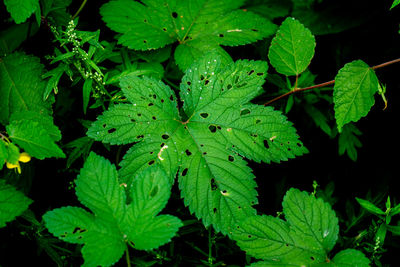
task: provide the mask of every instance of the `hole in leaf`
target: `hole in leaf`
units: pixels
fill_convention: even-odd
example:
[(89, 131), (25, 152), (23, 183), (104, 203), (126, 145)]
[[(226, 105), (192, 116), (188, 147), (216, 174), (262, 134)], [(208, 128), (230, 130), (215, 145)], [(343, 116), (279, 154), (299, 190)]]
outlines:
[(248, 74), (248, 75), (252, 75), (254, 72), (254, 70), (251, 70)]
[(230, 84), (228, 84), (227, 87), (228, 90), (232, 89), (232, 85)]
[(155, 152), (153, 151), (148, 152), (151, 154), (152, 154)]
[(163, 134), (161, 137), (165, 140), (169, 139), (170, 136), (167, 134)]
[(160, 103), (164, 103), (164, 99), (159, 100), (162, 102)]
[(255, 123), (258, 124), (262, 121), (260, 119), (256, 119)]
[(154, 104), (150, 102), (148, 105), (149, 106), (153, 106)]
[(207, 155), (207, 152), (204, 152), (201, 154), (206, 155)]
[(310, 258), (313, 262), (315, 259), (315, 257), (311, 256)]
[(131, 119), (131, 122), (134, 123), (137, 121), (135, 119)]
[(147, 40), (143, 40), (143, 43), (147, 43)]
[(151, 96), (155, 99), (158, 97), (156, 96), (158, 95), (154, 94)]
[(239, 211), (241, 208), (241, 206), (238, 206)]
[(252, 235), (248, 235), (248, 238), (252, 238)]
[(219, 130), (221, 130), (221, 126), (218, 125), (217, 128)]
[(258, 76), (263, 76), (265, 74), (261, 72), (256, 74)]
[(169, 99), (171, 100), (169, 101), (174, 101), (173, 95), (171, 95)]
[(107, 131), (109, 134), (116, 132), (115, 131), (117, 130), (114, 128), (112, 128)]
[(301, 143), (297, 143), (298, 148), (299, 147), (302, 147), (302, 144)]
[(229, 161), (232, 162), (234, 161), (234, 157), (231, 155), (229, 155), (228, 158)]
[(214, 178), (212, 178), (210, 182), (211, 188), (212, 192), (213, 191), (217, 190), (218, 187), (216, 183)]
[(222, 194), (226, 194), (227, 192), (227, 190), (223, 190), (222, 193)]
[(144, 135), (139, 135), (135, 138), (140, 139), (144, 138)]
[(209, 82), (208, 78), (207, 81), (206, 79), (204, 84), (207, 85)]
[(103, 124), (102, 127), (105, 128), (106, 128), (106, 124)]
[(191, 82), (189, 81), (187, 81), (187, 85), (190, 86), (191, 84)]
[(77, 227), (76, 226), (72, 232), (72, 234), (74, 234), (78, 232), (78, 231), (81, 232), (81, 228)]
[(204, 80), (205, 78), (205, 76), (204, 75), (200, 75), (200, 80)]
[(187, 156), (189, 156), (193, 154), (187, 149), (186, 148), (185, 152)]
[(285, 246), (288, 247), (289, 247), (289, 244), (286, 243)]
[(177, 12), (172, 12), (172, 14), (171, 14), (173, 18), (177, 18), (178, 16)]
[(162, 147), (166, 144), (164, 143), (163, 143), (159, 146)]
[(240, 111), (240, 115), (242, 116), (245, 115), (250, 114), (250, 110), (248, 109), (243, 109)]
[(252, 31), (257, 32), (259, 31), (256, 29), (251, 29)]
[(138, 118), (139, 117), (143, 115), (140, 113), (137, 114)]
[(215, 125), (211, 125), (208, 127), (211, 133), (215, 133), (216, 131), (216, 126)]
[(167, 32), (167, 28), (164, 27), (162, 30), (165, 32)]
[(144, 19), (143, 22), (146, 23), (148, 22), (147, 19)]
[(182, 174), (182, 176), (186, 176), (188, 171), (188, 168), (185, 168), (182, 172), (181, 176)]
[(152, 116), (152, 119), (154, 120), (158, 119), (154, 116)]
[(155, 160), (152, 160), (148, 162), (148, 166), (149, 164), (150, 166), (154, 164), (155, 162)]
[(217, 212), (217, 208), (213, 208), (213, 213), (216, 214)]
[(225, 37), (224, 36), (224, 34), (219, 34), (218, 36), (221, 38)]
[(200, 113), (200, 115), (202, 118), (206, 118), (210, 115), (207, 113)]
[(264, 147), (267, 149), (269, 149), (269, 144), (267, 140), (264, 140), (263, 143), (264, 143)]
[(150, 197), (154, 197), (158, 192), (158, 186), (157, 186), (153, 188), (150, 193)]

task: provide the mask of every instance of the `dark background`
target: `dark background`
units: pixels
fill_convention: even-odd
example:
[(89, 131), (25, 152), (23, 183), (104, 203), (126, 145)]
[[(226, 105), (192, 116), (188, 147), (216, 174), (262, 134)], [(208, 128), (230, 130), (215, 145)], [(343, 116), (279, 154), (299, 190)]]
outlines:
[[(338, 200), (333, 207), (342, 220), (346, 220), (345, 202), (350, 200), (358, 211), (359, 207), (354, 197), (365, 198), (369, 191), (372, 196), (382, 194), (391, 196), (392, 202), (398, 204), (400, 200), (398, 185), (399, 147), (398, 136), (400, 84), (399, 80), (400, 63), (376, 70), (379, 80), (387, 86), (388, 108), (383, 110), (383, 102), (377, 95), (376, 103), (367, 117), (360, 120), (356, 125), (363, 134), (360, 138), (363, 145), (358, 151), (358, 159), (355, 163), (346, 156), (338, 156), (338, 138), (332, 139), (315, 126), (310, 120), (301, 106), (296, 106), (286, 115), (294, 124), (304, 144), (310, 150), (309, 154), (278, 164), (260, 164), (249, 162), (250, 167), (254, 170), (258, 186), (259, 200), (257, 207), (259, 213), (275, 215), (281, 208), (281, 202), (286, 190), (293, 187), (312, 192), (312, 181), (316, 180), (322, 189), (332, 180), (335, 185), (334, 197)], [(317, 74), (316, 83), (332, 80), (343, 65), (357, 59), (361, 59), (371, 66), (379, 64), (399, 57), (400, 37), (399, 33), (400, 13), (400, 6), (389, 12), (391, 1), (376, 1), (369, 3), (365, 1), (332, 1), (326, 0), (318, 7), (322, 10), (328, 5), (335, 5), (343, 9), (343, 14), (352, 14), (362, 18), (360, 24), (349, 28), (339, 33), (316, 36), (316, 52), (310, 67), (312, 73)], [(65, 170), (66, 160), (47, 159), (43, 161), (35, 160), (23, 170), (30, 178), (18, 177), (21, 187), (34, 202), (30, 207), (39, 219), (48, 210), (62, 206), (78, 204), (73, 190), (68, 188), (82, 165), (82, 161), (76, 162), (71, 169)], [(35, 232), (22, 227), (28, 223), (21, 217), (0, 230), (0, 267), (32, 265), (49, 266), (55, 265), (44, 251), (40, 252)], [(195, 223), (182, 237), (174, 239), (174, 261), (180, 266), (195, 266), (194, 259), (208, 259), (192, 248), (188, 243), (193, 243), (204, 251), (208, 252), (208, 233), (200, 223)], [(72, 108), (58, 116), (56, 111), (56, 124), (61, 127), (64, 144), (85, 134), (84, 130), (77, 121), (77, 118), (93, 120), (97, 114), (89, 114), (85, 117), (80, 109)], [(101, 19), (97, 9), (107, 1), (89, 1), (80, 15), (79, 27), (83, 30), (101, 30), (100, 40), (113, 40), (114, 33), (107, 29)], [(46, 27), (41, 27), (38, 33), (26, 41), (19, 49), (43, 58), (53, 53), (52, 35)], [(245, 265), (245, 255), (227, 238), (217, 236), (219, 253), (218, 258), (228, 264)], [(234, 59), (249, 58), (266, 60), (268, 40), (254, 44), (227, 49)], [(174, 193), (165, 211), (178, 216), (182, 219), (196, 219), (190, 215), (179, 197), (179, 191), (174, 186)], [(382, 262), (391, 266), (396, 262), (392, 260), (399, 250), (399, 238), (392, 237), (388, 234), (389, 241)], [(68, 91), (70, 103), (57, 103), (61, 110), (63, 106), (82, 107), (80, 88), (62, 88)], [(64, 243), (58, 244), (75, 252), (68, 259), (69, 263), (75, 266), (80, 264), (79, 249)], [(347, 235), (356, 236), (358, 230), (368, 228), (373, 217), (368, 217)], [(97, 143), (92, 149), (96, 149), (112, 160), (118, 148), (112, 147), (109, 153)], [(74, 1), (69, 9), (72, 14), (78, 9), (80, 2)], [(0, 14), (2, 19), (8, 16), (4, 6), (0, 3)], [(133, 257), (152, 259), (141, 252), (134, 252)], [(268, 82), (264, 87), (267, 93), (275, 90)], [(273, 105), (278, 109), (287, 101), (283, 99)], [(333, 109), (333, 105), (324, 105), (322, 109)], [(172, 246), (166, 245), (160, 250), (170, 250)], [(294, 97), (299, 98), (305, 93), (300, 93)], [(6, 28), (8, 24), (4, 23), (0, 29)], [(165, 260), (162, 266), (170, 266)], [(274, 21), (279, 25), (281, 18)], [(121, 259), (120, 266), (126, 265)], [(20, 234), (25, 229), (26, 235)]]

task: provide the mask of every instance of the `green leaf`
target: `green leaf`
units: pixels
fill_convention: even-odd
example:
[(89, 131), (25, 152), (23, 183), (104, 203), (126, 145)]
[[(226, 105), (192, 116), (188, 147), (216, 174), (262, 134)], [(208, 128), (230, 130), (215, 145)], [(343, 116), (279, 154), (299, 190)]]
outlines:
[(12, 113), (22, 111), (34, 111), (46, 115), (51, 114), (51, 101), (43, 101), (42, 97), (45, 90), (46, 84), (41, 78), (44, 69), (40, 63), (38, 58), (26, 55), (19, 52), (17, 52), (0, 59), (0, 95), (2, 96), (0, 99), (0, 123), (5, 125), (9, 122), (9, 118)]
[(344, 125), (352, 121), (355, 122), (367, 115), (374, 103), (374, 94), (378, 91), (379, 83), (374, 71), (364, 62), (360, 60), (357, 60), (347, 64), (340, 70), (335, 78), (335, 82), (333, 95), (335, 116), (339, 132), (341, 132)]
[(27, 22), (22, 24), (15, 24), (0, 32), (0, 56), (10, 54), (17, 48), (29, 37), (37, 33), (39, 27), (35, 24)]
[(356, 197), (357, 202), (365, 209), (370, 212), (377, 215), (385, 215), (385, 212), (380, 209), (375, 205), (367, 200), (366, 200), (359, 198)]
[(338, 252), (332, 260), (335, 265), (335, 266), (342, 267), (369, 267), (370, 265), (370, 260), (361, 252), (357, 250), (353, 249), (348, 249)]
[(183, 102), (183, 114), (179, 115), (174, 94), (169, 87), (152, 78), (129, 76), (123, 78), (120, 84), (130, 104), (122, 104), (111, 107), (96, 120), (87, 132), (89, 136), (105, 143), (124, 144), (139, 142), (132, 147), (122, 159), (120, 172), (121, 178), (130, 190), (133, 177), (142, 170), (153, 164), (160, 165), (173, 180), (179, 166), (179, 186), (186, 205), (207, 226), (212, 224), (216, 230), (228, 234), (232, 225), (236, 222), (256, 212), (251, 206), (257, 203), (254, 177), (243, 156), (256, 161), (277, 162), (307, 153), (299, 139), (296, 131), (283, 115), (269, 107), (265, 107), (249, 103), (255, 96), (260, 95), (268, 66), (266, 62), (242, 60), (225, 64), (217, 52), (206, 55), (195, 63), (186, 72), (180, 86), (180, 97)]
[(52, 157), (60, 157), (64, 159), (65, 155), (59, 147), (55, 143), (53, 139), (49, 134), (45, 127), (44, 127), (38, 122), (33, 120), (25, 119), (26, 120), (11, 121), (9, 125), (6, 128), (10, 139), (17, 144), (33, 157), (41, 159)]
[(390, 214), (392, 216), (396, 215), (400, 213), (400, 204), (397, 205), (391, 209)]
[(14, 144), (13, 143), (9, 143), (7, 149), (8, 150), (7, 162), (8, 162), (15, 165), (18, 164), (18, 163), (20, 152), (19, 148)]
[(253, 216), (241, 222), (234, 231), (233, 238), (244, 251), (254, 257), (266, 261), (254, 266), (313, 266), (319, 264), (326, 263), (327, 256), (329, 252), (335, 245), (339, 233), (338, 219), (328, 203), (324, 203), (322, 199), (317, 199), (312, 195), (292, 188), (286, 194), (283, 201), (283, 211), (286, 221), (270, 216)]
[[(234, 0), (219, 2), (208, 0), (197, 0), (179, 1), (167, 0), (162, 3), (152, 0), (141, 1), (142, 3), (124, 0), (115, 0), (103, 5), (100, 10), (101, 15), (109, 28), (121, 34), (118, 39), (119, 43), (137, 50), (147, 50), (160, 48), (178, 41), (179, 45), (175, 52), (175, 58), (181, 70), (185, 70), (193, 61), (192, 59), (211, 50), (218, 49), (219, 45), (230, 46), (242, 45), (251, 43), (273, 34), (276, 28), (274, 24), (258, 15), (251, 12), (237, 9), (245, 2), (241, 0)], [(187, 55), (191, 55), (188, 60)]]
[(338, 141), (339, 147), (339, 155), (344, 155), (344, 153), (348, 153), (347, 154), (351, 160), (356, 161), (357, 159), (357, 148), (363, 147), (362, 146), (362, 144), (357, 136), (359, 136), (362, 134), (360, 130), (353, 124), (346, 124), (343, 128), (341, 134), (340, 132)]
[(76, 194), (80, 202), (94, 213), (88, 212), (78, 207), (64, 207), (47, 212), (43, 217), (49, 231), (57, 237), (67, 242), (83, 244), (82, 252), (85, 266), (110, 266), (119, 260), (127, 247), (127, 242), (131, 243), (135, 248), (147, 250), (156, 248), (170, 241), (182, 224), (178, 218), (168, 215), (157, 215), (165, 206), (169, 198), (171, 186), (168, 178), (160, 168), (154, 167), (143, 172), (135, 178), (133, 189), (131, 194), (132, 204), (126, 205), (126, 197), (123, 184), (119, 183), (116, 167), (107, 160), (91, 152), (76, 180)]
[(298, 21), (288, 16), (281, 25), (271, 43), (269, 50), (268, 57), (272, 66), (276, 69), (277, 72), (287, 75), (298, 75), (304, 71), (305, 71), (314, 55), (316, 43), (314, 37), (311, 32)]
[(0, 181), (0, 228), (6, 226), (6, 223), (13, 220), (24, 212), (33, 201), (27, 197), (22, 193), (16, 190), (13, 186), (6, 184), (2, 178)]
[(0, 139), (0, 170), (2, 169), (4, 164), (5, 164), (6, 159), (8, 158), (8, 151), (6, 145), (3, 140)]
[(400, 225), (394, 226), (390, 225), (386, 225), (388, 231), (389, 231), (394, 235), (400, 236)]
[(392, 5), (390, 9), (392, 9), (398, 5), (400, 4), (400, 0), (394, 0), (394, 3), (393, 1)]
[(19, 24), (26, 21), (26, 19), (30, 17), (35, 11), (38, 8), (40, 8), (39, 4), (39, 0), (4, 0), (4, 4), (6, 5), (7, 10), (11, 15), (11, 16), (17, 24)]
[(92, 91), (92, 87), (93, 81), (92, 79), (86, 79), (83, 85), (83, 110), (85, 115), (89, 103), (90, 95)]

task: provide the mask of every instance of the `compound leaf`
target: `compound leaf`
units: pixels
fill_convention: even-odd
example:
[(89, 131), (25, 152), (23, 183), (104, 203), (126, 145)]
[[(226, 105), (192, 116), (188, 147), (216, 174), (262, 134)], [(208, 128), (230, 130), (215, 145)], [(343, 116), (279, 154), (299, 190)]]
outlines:
[[(196, 55), (203, 54), (208, 51), (219, 48), (219, 45), (232, 46), (247, 44), (261, 39), (274, 33), (276, 26), (269, 21), (254, 13), (237, 9), (245, 2), (241, 0), (220, 1), (200, 0), (180, 1), (166, 0), (161, 2), (149, 0), (138, 2), (123, 0), (115, 0), (103, 5), (100, 12), (108, 27), (117, 32), (122, 34), (118, 39), (120, 43), (132, 49), (141, 50), (157, 49), (178, 41), (179, 45), (175, 53), (175, 59), (182, 71), (189, 67)], [(185, 58), (181, 53), (188, 55), (193, 55)]]
[[(120, 85), (126, 97), (131, 103), (112, 107), (101, 115), (88, 131), (89, 136), (107, 143), (121, 142), (126, 143), (138, 142), (125, 155), (121, 163), (120, 176), (130, 191), (134, 175), (150, 165), (160, 165), (173, 180), (179, 166), (179, 186), (186, 205), (207, 226), (212, 224), (216, 230), (227, 234), (231, 232), (231, 226), (236, 222), (256, 212), (251, 206), (257, 203), (254, 177), (243, 156), (256, 161), (276, 162), (297, 156), (307, 152), (300, 141), (295, 130), (282, 114), (272, 109), (248, 103), (261, 92), (268, 66), (265, 62), (242, 60), (235, 62), (221, 60), (219, 53), (213, 52), (201, 58), (186, 71), (180, 86), (180, 97), (183, 102), (183, 111), (180, 116), (171, 88), (152, 78), (140, 78), (131, 76), (122, 79)], [(116, 113), (120, 106), (129, 111)], [(141, 115), (140, 120), (136, 119), (139, 111)], [(111, 126), (112, 133), (107, 132)]]
[(25, 20), (30, 17), (37, 8), (40, 8), (39, 4), (39, 0), (4, 0), (4, 4), (5, 4), (8, 11), (11, 15), (11, 16), (17, 24), (27, 21)]
[(288, 222), (292, 227), (292, 229), (302, 235), (315, 240), (321, 250), (330, 251), (336, 243), (339, 231), (338, 220), (334, 212), (328, 203), (325, 202), (321, 199), (317, 199), (306, 192), (302, 192), (296, 189), (290, 189), (285, 196), (282, 204), (285, 217)]
[[(233, 233), (233, 239), (237, 241), (238, 245), (250, 255), (265, 260), (251, 265), (252, 266), (368, 266), (369, 262), (362, 252), (351, 249), (340, 252), (334, 257), (332, 261), (328, 259), (328, 254), (333, 248), (337, 240), (338, 234), (338, 220), (329, 204), (322, 201), (322, 199), (317, 199), (312, 195), (292, 188), (286, 194), (283, 201), (283, 212), (287, 221), (271, 216), (259, 215), (250, 217), (239, 223)], [(350, 259), (353, 255), (354, 259)]]
[(350, 122), (355, 122), (367, 115), (374, 103), (374, 94), (378, 91), (379, 83), (378, 79), (375, 74), (374, 70), (369, 67), (366, 63), (360, 60), (356, 60), (347, 64), (341, 69), (339, 71), (335, 78), (335, 82), (333, 95), (335, 116), (338, 129), (340, 133), (344, 125)]
[[(0, 228), (6, 226), (6, 223), (12, 221), (16, 217), (22, 214), (28, 207), (33, 201), (27, 197), (22, 193), (16, 190), (13, 186), (6, 184), (2, 178), (0, 181)], [(1, 141), (0, 146), (1, 148)]]
[(305, 71), (314, 55), (316, 43), (315, 38), (310, 31), (302, 25), (299, 21), (294, 19), (295, 18), (288, 17), (281, 25), (271, 43), (268, 55), (271, 65), (273, 65), (277, 72), (287, 75), (298, 75), (304, 71)]
[[(107, 160), (91, 152), (76, 180), (76, 194), (80, 202), (90, 209), (93, 213), (88, 212), (78, 207), (63, 207), (48, 212), (43, 216), (46, 226), (51, 233), (63, 240), (72, 243), (84, 244), (82, 251), (85, 266), (110, 266), (120, 259), (126, 248), (128, 241), (132, 244), (141, 244), (134, 247), (140, 249), (152, 249), (169, 242), (182, 224), (178, 218), (170, 215), (156, 216), (165, 206), (170, 195), (171, 185), (166, 175), (160, 168), (154, 167), (143, 172), (135, 177), (135, 182), (130, 197), (135, 201), (127, 205), (124, 186), (119, 183), (116, 167)], [(150, 238), (152, 232), (159, 235), (155, 238)]]
[(0, 123), (5, 125), (8, 124), (10, 115), (15, 112), (24, 111), (34, 111), (44, 115), (51, 114), (51, 101), (43, 101), (42, 97), (45, 90), (46, 84), (41, 78), (44, 68), (40, 63), (38, 58), (17, 52), (0, 59), (0, 95), (2, 96), (0, 99)]

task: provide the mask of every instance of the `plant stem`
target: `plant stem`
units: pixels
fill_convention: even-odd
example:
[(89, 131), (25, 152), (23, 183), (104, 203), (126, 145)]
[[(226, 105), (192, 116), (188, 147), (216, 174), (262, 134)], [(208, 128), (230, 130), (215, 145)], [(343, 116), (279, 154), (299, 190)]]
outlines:
[(76, 13), (72, 16), (72, 20), (76, 18), (79, 14), (85, 5), (87, 1), (88, 0), (84, 0), (79, 8)]
[(209, 251), (208, 252), (208, 262), (210, 267), (213, 266), (212, 249), (212, 228), (213, 227), (209, 226), (208, 231), (208, 247)]
[(131, 263), (129, 253), (128, 246), (126, 245), (125, 253), (126, 255), (127, 266), (130, 267), (131, 267)]
[[(269, 105), (274, 102), (290, 95), (294, 93), (311, 90), (317, 88), (325, 87), (331, 85), (335, 83), (335, 80), (331, 80), (331, 81), (324, 82), (319, 84), (303, 88), (296, 88), (296, 85), (294, 89), (271, 100), (265, 103), (264, 102), (264, 106)], [(371, 67), (371, 69), (375, 70), (380, 68), (385, 67), (392, 64), (400, 62), (400, 58), (393, 60), (377, 65)]]

